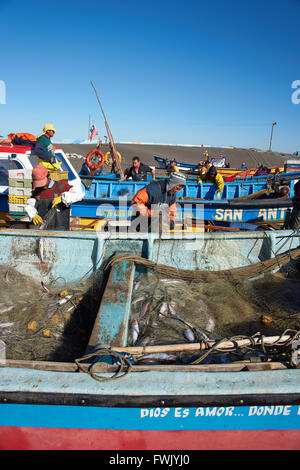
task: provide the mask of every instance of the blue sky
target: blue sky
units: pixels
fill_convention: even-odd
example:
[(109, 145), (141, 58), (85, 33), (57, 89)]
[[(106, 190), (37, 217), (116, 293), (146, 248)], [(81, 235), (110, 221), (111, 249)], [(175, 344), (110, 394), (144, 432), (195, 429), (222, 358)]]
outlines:
[(272, 147), (274, 151), (293, 152), (299, 149), (300, 104), (292, 104), (292, 82), (300, 79), (300, 45), (299, 32), (300, 0), (155, 0), (151, 2), (140, 0), (123, 0), (88, 2), (73, 0), (53, 0), (49, 3), (38, 1), (0, 0), (1, 29), (0, 33), (1, 55), (0, 80), (6, 84), (6, 104), (0, 104), (0, 135), (24, 131), (39, 134), (45, 122), (52, 122), (57, 130), (55, 141), (87, 139), (89, 116), (94, 120), (100, 136), (106, 135), (103, 117), (90, 82), (95, 84), (115, 141), (179, 144), (268, 148), (272, 122), (276, 121)]

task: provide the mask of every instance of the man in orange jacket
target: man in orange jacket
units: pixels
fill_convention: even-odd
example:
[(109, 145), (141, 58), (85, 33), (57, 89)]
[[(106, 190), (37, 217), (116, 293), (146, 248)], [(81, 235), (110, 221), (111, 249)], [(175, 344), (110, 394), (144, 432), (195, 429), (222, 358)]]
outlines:
[(162, 214), (162, 216), (169, 225), (170, 229), (174, 230), (176, 207), (176, 201), (177, 193), (186, 185), (186, 178), (181, 172), (174, 172), (170, 178), (152, 182), (137, 192), (131, 202), (134, 211), (132, 216), (131, 231), (135, 231), (139, 232), (151, 230), (153, 232), (158, 231), (158, 226), (159, 214)]

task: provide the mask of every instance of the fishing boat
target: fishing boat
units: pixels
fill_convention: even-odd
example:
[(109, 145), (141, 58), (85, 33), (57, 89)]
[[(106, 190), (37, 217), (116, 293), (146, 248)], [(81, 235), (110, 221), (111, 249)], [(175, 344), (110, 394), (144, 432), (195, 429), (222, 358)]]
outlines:
[[(1, 359), (0, 400), (0, 449), (95, 450), (190, 450), (194, 449), (235, 450), (299, 450), (300, 434), (300, 397), (299, 390), (300, 370), (280, 362), (242, 362), (201, 365), (139, 365), (134, 360), (135, 352), (127, 347), (127, 336), (134, 284), (141, 267), (149, 270), (148, 264), (160, 265), (211, 274), (227, 269), (233, 274), (235, 268), (250, 267), (262, 261), (272, 272), (294, 266), (299, 255), (299, 235), (288, 231), (221, 234), (189, 235), (185, 238), (167, 235), (86, 233), (82, 232), (51, 232), (36, 230), (0, 230), (0, 265), (12, 263), (18, 271), (46, 284), (54, 279), (70, 282), (86, 279), (112, 261), (106, 277), (98, 288), (104, 290), (93, 328), (82, 357), (71, 363), (43, 362)], [(122, 366), (102, 361), (117, 354)], [(43, 260), (37, 247), (43, 239)], [(262, 342), (263, 338), (258, 335), (251, 341)], [(271, 341), (280, 343), (280, 337), (273, 337)], [(264, 338), (265, 348), (269, 338)], [(195, 343), (195, 349), (202, 345)]]
[[(259, 224), (274, 223), (282, 226), (286, 218), (287, 213), (291, 210), (294, 184), (295, 179), (299, 176), (298, 172), (290, 172), (280, 175), (279, 183), (289, 179), (290, 191), (288, 199), (252, 199), (257, 195), (267, 191), (270, 186), (273, 177), (267, 176), (241, 179), (225, 183), (220, 200), (216, 200), (216, 186), (210, 182), (199, 185), (196, 179), (187, 179), (187, 184), (178, 195), (176, 220), (179, 223), (188, 219), (205, 220), (212, 221), (213, 225), (227, 227), (233, 226), (245, 230), (253, 227), (246, 224)], [(56, 159), (62, 163), (59, 171), (67, 171), (70, 185), (80, 185), (84, 191), (85, 195), (83, 200), (71, 206), (71, 229), (98, 230), (103, 220), (130, 220), (132, 213), (130, 202), (135, 193), (151, 181), (134, 181), (130, 180), (122, 181), (114, 175), (109, 173), (98, 177), (85, 176), (81, 178), (60, 148), (55, 150)], [(31, 192), (30, 188), (20, 188), (21, 193), (14, 195), (8, 195), (9, 170), (23, 169), (30, 171), (37, 163), (37, 158), (28, 147), (2, 145), (0, 149), (0, 212), (3, 226), (11, 226), (11, 221), (27, 220), (24, 210), (26, 200)]]
[[(186, 163), (175, 160), (175, 163), (178, 167), (180, 171), (197, 170), (198, 168), (198, 164), (196, 164)], [(171, 161), (170, 159), (154, 155), (153, 157), (154, 159), (158, 164), (160, 169), (166, 169), (170, 165)], [(227, 157), (225, 156), (216, 157), (218, 156), (211, 158), (211, 163), (218, 168), (225, 168), (226, 166), (226, 161)]]
[[(176, 206), (177, 210), (175, 220), (179, 223), (191, 219), (202, 221), (206, 220), (225, 225), (238, 226), (237, 223), (246, 224), (275, 223), (283, 225), (288, 212), (292, 209), (292, 199), (264, 200), (257, 201), (253, 200), (210, 201), (200, 200), (195, 201), (187, 199), (177, 201)], [(130, 220), (133, 213), (133, 209), (127, 197), (115, 199), (86, 199), (72, 205), (71, 211), (72, 217), (81, 219), (82, 223), (89, 223), (96, 222), (97, 219), (117, 220)]]
[[(241, 178), (244, 178), (248, 176), (253, 176), (257, 170), (257, 168), (231, 168), (227, 166), (226, 156), (217, 156), (210, 159), (212, 165), (218, 168), (218, 172), (223, 176), (233, 176)], [(175, 163), (178, 167), (180, 171), (187, 171), (189, 174), (197, 176), (198, 172), (199, 164), (186, 163), (175, 160)], [(158, 156), (154, 156), (155, 161), (158, 163), (160, 169), (167, 169), (171, 162), (168, 158)], [(280, 173), (285, 171), (283, 164), (281, 167), (273, 166), (269, 167), (270, 173), (273, 174), (279, 171)], [(297, 162), (292, 164), (288, 164), (292, 171), (297, 171), (300, 166), (296, 164)]]

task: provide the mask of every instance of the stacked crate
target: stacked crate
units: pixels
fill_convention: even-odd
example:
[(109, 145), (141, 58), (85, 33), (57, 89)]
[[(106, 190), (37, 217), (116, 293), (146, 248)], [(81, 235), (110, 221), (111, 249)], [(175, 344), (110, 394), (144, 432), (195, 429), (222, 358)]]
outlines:
[(16, 170), (8, 170), (9, 176), (8, 201), (9, 207), (9, 212), (17, 214), (25, 214), (25, 210), (24, 210), (27, 200), (32, 194), (32, 169), (18, 169)]

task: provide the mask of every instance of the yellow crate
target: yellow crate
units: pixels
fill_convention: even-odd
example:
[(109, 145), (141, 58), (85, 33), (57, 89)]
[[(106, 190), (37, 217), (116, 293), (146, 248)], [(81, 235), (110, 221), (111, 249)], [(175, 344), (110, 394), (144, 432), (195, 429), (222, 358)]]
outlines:
[(68, 180), (68, 171), (53, 171), (49, 170), (50, 178), (55, 181), (66, 180)]
[(26, 204), (27, 200), (30, 196), (11, 195), (10, 196), (9, 194), (8, 199), (9, 203), (12, 204)]

